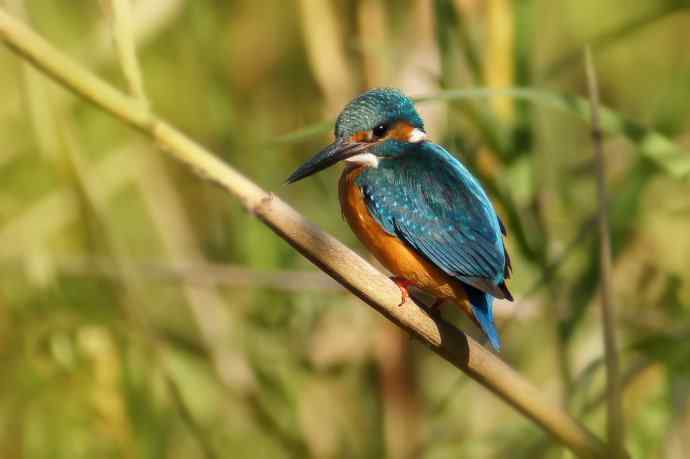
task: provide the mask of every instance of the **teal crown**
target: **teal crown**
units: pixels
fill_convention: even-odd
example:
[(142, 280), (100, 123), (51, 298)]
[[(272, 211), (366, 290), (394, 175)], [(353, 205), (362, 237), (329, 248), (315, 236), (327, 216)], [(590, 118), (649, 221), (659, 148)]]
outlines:
[(359, 132), (368, 131), (380, 124), (403, 120), (411, 124), (414, 128), (424, 129), (423, 122), (416, 109), (412, 100), (395, 88), (375, 88), (360, 95), (347, 104), (336, 120), (335, 133), (337, 138), (349, 137)]

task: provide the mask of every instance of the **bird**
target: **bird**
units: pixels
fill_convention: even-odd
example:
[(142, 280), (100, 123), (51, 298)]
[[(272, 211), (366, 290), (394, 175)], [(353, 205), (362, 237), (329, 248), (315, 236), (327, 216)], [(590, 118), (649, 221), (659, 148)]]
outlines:
[(338, 116), (335, 125), (335, 141), (298, 167), (287, 179), (288, 184), (294, 183), (341, 162), (346, 164), (339, 181), (339, 198), (343, 216), (357, 237), (382, 265), (393, 274), (392, 279), (401, 290), (401, 306), (409, 296), (408, 288), (415, 287), (435, 297), (434, 308), (448, 301), (457, 304), (474, 322), (487, 338), (494, 350), (499, 351), (501, 344), (492, 311), (494, 299), (514, 300), (506, 282), (511, 276), (511, 261), (505, 245), (506, 228), (479, 181), (464, 164), (444, 148), (429, 139), (422, 120), (412, 100), (396, 88), (374, 88), (361, 94), (349, 102)]

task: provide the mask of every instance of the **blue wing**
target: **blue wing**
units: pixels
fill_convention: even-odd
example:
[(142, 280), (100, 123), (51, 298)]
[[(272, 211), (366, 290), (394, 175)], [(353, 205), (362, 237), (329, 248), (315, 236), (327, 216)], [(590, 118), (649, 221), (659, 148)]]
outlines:
[(357, 178), (357, 184), (362, 188), (369, 211), (388, 233), (393, 234), (405, 241), (446, 273), (479, 290), (498, 298), (513, 299), (505, 284), (505, 279), (510, 275), (510, 262), (504, 246), (502, 235), (503, 227), (491, 203), (479, 183), (459, 161), (439, 145), (427, 141), (410, 147), (404, 154), (380, 162), (379, 167), (366, 170)]

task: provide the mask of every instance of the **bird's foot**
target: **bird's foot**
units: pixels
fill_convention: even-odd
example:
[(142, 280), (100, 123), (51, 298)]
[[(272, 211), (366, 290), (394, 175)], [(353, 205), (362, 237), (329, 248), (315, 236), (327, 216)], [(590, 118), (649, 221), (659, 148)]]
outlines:
[(407, 300), (410, 296), (408, 289), (409, 286), (414, 286), (414, 283), (411, 281), (401, 277), (395, 276), (390, 278), (400, 289), (402, 298), (398, 306), (402, 306)]

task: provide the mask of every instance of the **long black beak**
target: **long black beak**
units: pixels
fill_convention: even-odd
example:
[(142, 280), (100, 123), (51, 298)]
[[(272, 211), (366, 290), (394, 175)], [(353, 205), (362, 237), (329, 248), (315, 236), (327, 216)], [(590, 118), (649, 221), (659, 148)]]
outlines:
[(335, 164), (340, 161), (361, 153), (373, 145), (369, 143), (359, 142), (353, 142), (349, 140), (338, 140), (328, 146), (301, 165), (298, 169), (293, 172), (287, 180), (287, 184), (291, 184), (325, 169)]

